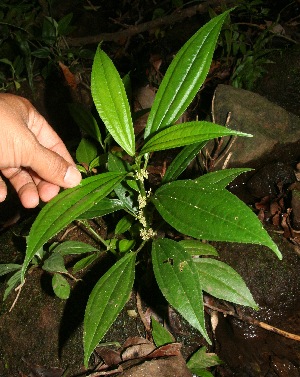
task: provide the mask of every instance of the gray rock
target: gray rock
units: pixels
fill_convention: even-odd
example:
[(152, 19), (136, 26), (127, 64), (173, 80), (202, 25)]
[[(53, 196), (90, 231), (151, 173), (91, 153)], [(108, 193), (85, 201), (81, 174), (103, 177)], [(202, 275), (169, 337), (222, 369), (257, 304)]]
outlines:
[(242, 137), (238, 137), (230, 151), (232, 154), (227, 167), (258, 167), (270, 162), (278, 161), (292, 163), (299, 161), (300, 155), (300, 118), (257, 94), (246, 90), (234, 88), (226, 85), (219, 85), (216, 90), (214, 105), (215, 122), (224, 126), (229, 112), (231, 114), (229, 127), (236, 130), (252, 134), (253, 138)]

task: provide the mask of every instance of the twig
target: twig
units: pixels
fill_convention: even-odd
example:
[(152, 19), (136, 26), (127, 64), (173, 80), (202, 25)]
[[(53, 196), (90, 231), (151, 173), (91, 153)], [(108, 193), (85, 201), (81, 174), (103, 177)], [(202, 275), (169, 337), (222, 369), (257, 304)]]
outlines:
[(300, 341), (300, 336), (296, 334), (290, 333), (275, 327), (263, 322), (257, 320), (250, 317), (243, 317), (241, 319), (251, 324), (258, 326), (267, 330), (283, 336), (287, 338), (292, 339), (298, 341)]
[(117, 368), (117, 369), (102, 371), (98, 371), (88, 375), (90, 376), (88, 377), (108, 376), (111, 375), (115, 375), (117, 373), (122, 373), (124, 371), (122, 367), (122, 366), (119, 365)]
[(229, 152), (233, 145), (236, 141), (237, 140), (237, 136), (233, 136), (230, 141), (229, 146), (228, 144), (227, 149), (226, 153), (224, 153), (222, 157), (221, 155), (220, 158), (216, 161), (215, 166), (220, 162), (223, 160), (226, 155), (227, 152), (228, 154), (228, 156), (225, 161), (223, 165), (222, 169), (225, 169), (233, 153), (231, 152)]
[[(231, 158), (232, 154), (232, 152), (229, 152), (223, 164), (222, 169), (222, 170), (226, 169), (229, 162)], [(235, 139), (234, 140), (235, 142)]]
[[(120, 30), (116, 32), (110, 33), (102, 33), (97, 35), (91, 36), (81, 37), (67, 38), (68, 44), (71, 46), (83, 46), (89, 44), (95, 44), (99, 43), (103, 41), (112, 41), (117, 42), (141, 33), (155, 29), (163, 26), (172, 25), (185, 19), (193, 16), (199, 13), (204, 13), (208, 12), (208, 8), (213, 5), (218, 5), (220, 2), (220, 0), (210, 0), (203, 3), (189, 7), (179, 11), (175, 11), (173, 14), (143, 23), (136, 25), (131, 25), (126, 29)], [(229, 0), (228, 5), (235, 3), (233, 0)]]
[(212, 103), (212, 107), (211, 111), (212, 115), (212, 122), (215, 123), (215, 102), (216, 90), (213, 95)]
[(230, 310), (223, 309), (209, 304), (204, 302), (204, 306), (214, 311), (222, 312), (224, 316), (230, 315), (244, 322), (260, 327), (277, 334), (293, 340), (300, 341), (300, 336), (292, 333), (287, 332), (276, 327), (270, 325), (264, 322), (260, 321), (257, 320), (248, 316), (244, 316), (236, 313), (234, 311)]
[(92, 1), (87, 0), (87, 2), (92, 10), (95, 11), (97, 11), (97, 8), (90, 2)]
[(14, 300), (12, 305), (11, 306), (9, 310), (10, 313), (16, 304), (20, 295), (22, 288), (25, 283), (25, 279), (19, 286), (15, 288), (15, 290), (17, 293), (15, 300)]
[(68, 233), (77, 228), (77, 225), (66, 229), (62, 236), (61, 236), (59, 240), (60, 242), (64, 240), (68, 234)]
[[(216, 139), (215, 138), (215, 142), (216, 146), (213, 151), (211, 156), (210, 157), (209, 166), (209, 170), (211, 170), (224, 158), (226, 154), (234, 143), (235, 139), (234, 139), (228, 144), (227, 142), (227, 144), (223, 151), (221, 151), (222, 146), (224, 142), (224, 137), (220, 137)], [(212, 117), (214, 124), (215, 122), (214, 109), (214, 103), (215, 95), (212, 102)], [(226, 127), (228, 127), (229, 121), (230, 123), (231, 112), (229, 112), (226, 119), (225, 126)], [(231, 156), (231, 154), (227, 162), (227, 164), (229, 160)]]

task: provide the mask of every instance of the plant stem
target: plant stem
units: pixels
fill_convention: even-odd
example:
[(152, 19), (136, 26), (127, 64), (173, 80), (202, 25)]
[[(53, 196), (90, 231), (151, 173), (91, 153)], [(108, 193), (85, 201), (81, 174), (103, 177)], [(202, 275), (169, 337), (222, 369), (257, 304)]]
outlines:
[(115, 254), (115, 250), (97, 233), (91, 226), (88, 222), (87, 220), (78, 220), (78, 222), (84, 226), (90, 234), (91, 234), (105, 246), (107, 250), (111, 251), (114, 255)]
[(142, 249), (145, 245), (147, 241), (148, 240), (143, 240), (139, 247), (138, 248), (135, 252), (137, 253), (142, 250)]

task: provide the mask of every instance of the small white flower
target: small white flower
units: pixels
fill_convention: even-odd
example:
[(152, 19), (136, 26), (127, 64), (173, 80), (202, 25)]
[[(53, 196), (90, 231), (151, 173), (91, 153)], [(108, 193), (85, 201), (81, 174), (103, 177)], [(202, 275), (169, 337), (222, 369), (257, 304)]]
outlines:
[(151, 228), (147, 229), (144, 228), (140, 230), (140, 235), (143, 240), (146, 241), (156, 236), (156, 232)]
[(138, 198), (139, 209), (143, 209), (142, 208), (146, 207), (147, 203), (146, 197), (145, 197), (140, 194), (139, 193)]
[(136, 178), (143, 183), (144, 181), (144, 179), (148, 179), (148, 173), (146, 169), (141, 169), (141, 170), (136, 172)]

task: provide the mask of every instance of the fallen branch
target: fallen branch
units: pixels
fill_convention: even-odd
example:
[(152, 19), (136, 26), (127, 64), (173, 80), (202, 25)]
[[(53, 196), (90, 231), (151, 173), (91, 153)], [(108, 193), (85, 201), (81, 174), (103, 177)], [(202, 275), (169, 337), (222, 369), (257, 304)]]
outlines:
[[(223, 3), (225, 1), (217, 0), (210, 0), (200, 4), (176, 11), (170, 15), (136, 25), (132, 25), (125, 29), (116, 32), (110, 33), (103, 33), (96, 35), (92, 36), (80, 37), (73, 37), (65, 38), (69, 46), (82, 46), (90, 44), (97, 44), (103, 41), (112, 41), (117, 42), (131, 37), (138, 34), (155, 29), (159, 28), (163, 26), (172, 25), (185, 19), (193, 16), (199, 13), (199, 14), (208, 12), (208, 8), (214, 5), (218, 5), (222, 2)], [(235, 1), (231, 0), (227, 2), (227, 6), (232, 5)]]
[(285, 331), (270, 325), (264, 322), (255, 319), (251, 317), (238, 314), (232, 310), (227, 310), (204, 302), (204, 306), (214, 311), (221, 312), (225, 316), (229, 315), (242, 321), (262, 328), (272, 332), (293, 340), (300, 341), (300, 336), (295, 334), (291, 333)]

